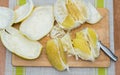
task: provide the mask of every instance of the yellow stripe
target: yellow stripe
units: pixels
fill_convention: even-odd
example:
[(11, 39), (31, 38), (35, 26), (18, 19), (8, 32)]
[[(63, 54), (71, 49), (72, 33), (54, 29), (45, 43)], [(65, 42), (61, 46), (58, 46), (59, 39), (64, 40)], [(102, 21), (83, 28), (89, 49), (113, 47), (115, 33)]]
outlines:
[(98, 75), (106, 75), (106, 69), (104, 68), (98, 68)]
[(99, 8), (104, 8), (104, 0), (96, 0), (96, 6)]
[(19, 0), (19, 5), (22, 5), (26, 3), (26, 0)]
[(16, 75), (24, 75), (25, 69), (22, 67), (16, 67)]

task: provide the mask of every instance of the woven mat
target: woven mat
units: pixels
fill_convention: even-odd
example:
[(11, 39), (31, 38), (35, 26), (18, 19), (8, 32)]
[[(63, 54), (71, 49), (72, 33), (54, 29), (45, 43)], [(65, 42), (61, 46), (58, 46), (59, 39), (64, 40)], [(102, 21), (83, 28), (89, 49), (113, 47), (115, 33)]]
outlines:
[[(51, 67), (16, 67), (12, 66), (11, 61), (11, 54), (8, 50), (6, 53), (6, 60), (5, 75), (115, 75), (115, 69), (114, 62), (111, 61), (111, 64), (109, 68), (70, 68), (70, 71), (69, 72), (65, 71), (64, 72), (60, 72)], [(113, 50), (114, 53), (114, 45), (113, 28), (114, 30), (113, 25), (113, 0), (87, 0), (89, 1), (94, 5), (96, 6), (94, 7), (106, 8), (108, 9), (110, 13), (109, 18), (110, 16), (109, 20), (110, 30), (110, 49)], [(52, 4), (57, 0), (33, 0), (34, 4), (37, 5)], [(18, 0), (20, 1), (14, 0), (9, 0), (9, 6), (12, 10), (17, 4), (22, 4), (26, 2), (25, 0)]]

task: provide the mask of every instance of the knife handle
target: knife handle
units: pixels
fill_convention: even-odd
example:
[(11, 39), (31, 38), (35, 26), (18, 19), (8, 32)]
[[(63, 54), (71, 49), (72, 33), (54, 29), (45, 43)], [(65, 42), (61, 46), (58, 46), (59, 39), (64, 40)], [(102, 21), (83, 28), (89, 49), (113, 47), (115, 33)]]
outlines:
[(108, 48), (99, 41), (100, 49), (101, 47), (102, 51), (104, 51), (112, 60), (116, 62), (118, 59), (118, 57)]

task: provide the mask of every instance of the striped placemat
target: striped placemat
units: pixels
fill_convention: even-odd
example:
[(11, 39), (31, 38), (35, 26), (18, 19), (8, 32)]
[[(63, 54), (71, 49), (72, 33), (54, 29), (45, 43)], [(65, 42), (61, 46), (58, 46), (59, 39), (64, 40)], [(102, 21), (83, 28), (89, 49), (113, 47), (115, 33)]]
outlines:
[[(12, 66), (11, 61), (11, 54), (8, 50), (6, 53), (6, 68), (5, 66), (6, 70), (5, 75), (115, 75), (115, 71), (114, 62), (111, 61), (111, 64), (109, 68), (70, 68), (70, 71), (69, 72), (65, 71), (64, 72), (60, 72), (51, 67), (16, 67)], [(114, 44), (113, 29), (113, 0), (87, 0), (90, 1), (94, 6), (95, 4), (95, 7), (103, 8), (107, 8), (108, 9), (110, 13), (109, 18), (110, 16), (109, 20), (110, 30), (110, 49), (113, 50), (114, 53)], [(26, 0), (9, 0), (9, 7), (13, 9), (15, 6), (19, 4), (20, 5), (24, 5), (22, 4), (26, 3)], [(50, 3), (51, 4), (55, 1), (57, 0), (33, 0), (33, 1), (35, 4), (36, 5)]]

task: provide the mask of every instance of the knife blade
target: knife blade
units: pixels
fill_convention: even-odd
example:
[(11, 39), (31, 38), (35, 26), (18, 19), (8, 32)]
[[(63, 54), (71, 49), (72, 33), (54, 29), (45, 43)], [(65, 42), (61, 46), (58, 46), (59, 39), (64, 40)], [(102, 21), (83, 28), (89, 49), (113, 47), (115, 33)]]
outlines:
[(101, 41), (98, 42), (102, 51), (107, 54), (110, 58), (111, 59), (116, 62), (118, 59), (118, 57), (108, 48), (103, 44), (102, 45)]

